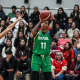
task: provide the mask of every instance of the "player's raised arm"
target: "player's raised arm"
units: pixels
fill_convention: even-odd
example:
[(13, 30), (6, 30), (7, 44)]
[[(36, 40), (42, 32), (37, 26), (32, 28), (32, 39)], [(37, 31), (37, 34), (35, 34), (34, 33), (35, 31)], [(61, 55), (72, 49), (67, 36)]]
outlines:
[(11, 31), (11, 30), (15, 25), (18, 21), (22, 20), (23, 14), (20, 16), (19, 16), (17, 20), (6, 28), (1, 34), (0, 32), (0, 39), (4, 36), (10, 31)]
[(38, 24), (33, 28), (31, 33), (33, 34), (31, 35), (35, 35), (36, 34), (39, 27), (41, 23), (41, 19)]
[(57, 30), (55, 22), (55, 19), (51, 11), (51, 21), (52, 19), (50, 26), (51, 34), (55, 35), (54, 34), (58, 31)]

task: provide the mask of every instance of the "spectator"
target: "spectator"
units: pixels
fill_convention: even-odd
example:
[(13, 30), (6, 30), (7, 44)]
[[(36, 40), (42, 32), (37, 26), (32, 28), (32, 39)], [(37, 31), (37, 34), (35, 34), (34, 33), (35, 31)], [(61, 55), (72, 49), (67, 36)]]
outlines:
[[(5, 42), (5, 35), (4, 37), (0, 39), (0, 55), (2, 51), (2, 49), (5, 45), (4, 40)], [(5, 21), (3, 20), (1, 20), (0, 29), (0, 33), (4, 31), (6, 28)]]
[(61, 25), (59, 21), (56, 21), (57, 33), (55, 35), (56, 38), (58, 39), (62, 37), (62, 31), (64, 31), (60, 28), (61, 26)]
[(26, 43), (24, 39), (21, 39), (19, 43), (19, 45), (16, 51), (16, 58), (19, 59), (20, 57), (20, 55), (19, 54), (24, 51), (25, 51), (28, 57), (29, 57), (29, 50), (27, 46), (26, 47)]
[(9, 20), (12, 18), (16, 16), (16, 8), (17, 10), (16, 6), (12, 6), (12, 12), (8, 14), (7, 20), (6, 23), (9, 23)]
[(23, 21), (20, 21), (19, 25), (18, 32), (21, 31), (24, 33), (24, 36), (26, 32), (26, 28), (25, 25)]
[(9, 39), (11, 40), (12, 44), (12, 46), (14, 46), (14, 42), (15, 38), (13, 38), (13, 36), (12, 31), (11, 31), (7, 33), (7, 38), (5, 39), (4, 43), (6, 43), (6, 40)]
[(76, 57), (80, 52), (80, 48), (76, 47), (74, 48), (73, 48), (75, 56)]
[(3, 57), (2, 58), (0, 54), (0, 75), (2, 70), (2, 69)]
[(5, 20), (5, 12), (3, 10), (1, 4), (0, 7), (0, 21), (3, 20)]
[(76, 57), (75, 61), (73, 62), (72, 63), (68, 70), (69, 77), (67, 77), (67, 80), (80, 80), (80, 55), (79, 53)]
[(79, 13), (79, 5), (75, 5), (74, 8), (73, 12), (71, 12), (70, 17), (72, 17), (74, 20), (75, 22), (77, 20)]
[(53, 79), (51, 80), (64, 80), (65, 75), (64, 74), (64, 73), (67, 69), (67, 63), (65, 59), (63, 57), (63, 53), (61, 52), (57, 52), (56, 55), (56, 59), (53, 61), (52, 66), (52, 75)]
[(18, 37), (16, 38), (14, 42), (14, 46), (17, 48), (19, 45), (21, 39), (24, 39), (25, 41), (25, 45), (27, 41), (27, 40), (25, 36), (22, 31), (19, 31), (18, 33)]
[[(10, 21), (11, 21), (15, 22), (20, 15), (21, 14), (18, 10), (16, 13), (16, 17), (11, 18)], [(19, 23), (20, 21), (18, 21), (15, 26), (18, 30), (19, 27)], [(22, 20), (21, 21), (23, 21), (25, 25), (29, 25), (28, 24), (24, 19)]]
[(71, 42), (71, 40), (67, 38), (67, 34), (66, 31), (63, 31), (62, 34), (62, 39), (61, 37), (58, 41), (58, 46), (62, 49), (63, 49), (66, 43), (67, 42)]
[(55, 58), (56, 54), (56, 52), (61, 52), (61, 49), (57, 46), (58, 40), (57, 39), (53, 39), (50, 50), (51, 51), (50, 54), (51, 59), (52, 63)]
[(7, 50), (6, 53), (6, 58), (3, 59), (3, 64), (2, 65), (3, 69), (1, 73), (1, 75), (3, 78), (5, 80), (7, 76), (9, 79), (7, 80), (13, 80), (14, 79), (14, 75), (16, 67), (17, 61), (15, 58), (14, 56), (13, 58), (12, 51), (11, 50)]
[(71, 28), (72, 21), (73, 23), (73, 18), (70, 18), (69, 16), (68, 20), (68, 24), (66, 25), (64, 30), (67, 31), (69, 31), (67, 30)]
[(29, 21), (29, 26), (28, 26), (25, 34), (27, 39), (28, 36), (29, 37), (30, 34), (34, 26), (34, 23), (31, 21)]
[(16, 67), (17, 70), (15, 74), (15, 78), (17, 78), (14, 80), (19, 80), (19, 78), (20, 78), (24, 76), (25, 76), (26, 80), (30, 80), (30, 76), (31, 68), (31, 62), (29, 58), (27, 56), (26, 52), (21, 52), (20, 55), (20, 60), (19, 58), (17, 65), (17, 69)]
[(64, 29), (65, 29), (65, 26), (68, 22), (67, 14), (65, 13), (63, 8), (61, 6), (58, 10), (57, 17), (57, 21), (60, 21), (62, 24), (61, 28)]
[(70, 40), (72, 40), (73, 34), (73, 33), (75, 30), (79, 31), (79, 28), (78, 30), (77, 26), (75, 22), (72, 22), (71, 27), (72, 28), (68, 29), (67, 33)]
[(34, 27), (39, 21), (39, 16), (40, 12), (38, 11), (38, 7), (36, 6), (35, 5), (33, 13), (31, 13), (29, 21), (33, 21), (34, 23)]
[(32, 33), (31, 33), (28, 40), (28, 46), (30, 53), (29, 57), (31, 60), (33, 51), (34, 42)]
[(6, 28), (5, 21), (3, 20), (1, 20), (0, 27), (0, 33), (3, 32)]
[(10, 49), (12, 52), (13, 56), (15, 56), (15, 52), (16, 50), (14, 46), (12, 46), (12, 43), (10, 39), (7, 39), (6, 41), (6, 45), (5, 46), (2, 50), (2, 57), (5, 58), (6, 56), (6, 51)]
[(75, 55), (76, 58), (76, 55), (80, 53), (80, 36), (78, 31), (74, 31), (73, 38), (72, 43), (73, 41), (73, 47), (75, 48), (73, 48)]
[(71, 64), (74, 60), (74, 52), (72, 48), (72, 44), (69, 42), (68, 41), (65, 45), (63, 52), (62, 50), (63, 54), (63, 55), (65, 59), (67, 62), (67, 68), (69, 68)]
[(21, 6), (20, 12), (22, 12), (20, 13), (25, 15), (23, 17), (24, 19), (28, 24), (29, 21), (28, 14), (27, 14), (25, 6)]
[(74, 48), (78, 45), (76, 44), (80, 44), (78, 42), (80, 38), (79, 30), (78, 32), (76, 29), (73, 33), (72, 43)]
[(46, 6), (44, 9), (45, 10), (49, 10), (49, 7)]
[[(14, 26), (12, 30), (11, 30), (13, 34), (13, 38), (16, 38), (17, 36), (17, 28), (15, 27)], [(11, 25), (13, 22), (14, 21), (9, 21), (9, 25)]]
[(77, 18), (76, 23), (78, 24), (78, 28), (80, 31), (80, 13), (79, 11), (78, 20)]

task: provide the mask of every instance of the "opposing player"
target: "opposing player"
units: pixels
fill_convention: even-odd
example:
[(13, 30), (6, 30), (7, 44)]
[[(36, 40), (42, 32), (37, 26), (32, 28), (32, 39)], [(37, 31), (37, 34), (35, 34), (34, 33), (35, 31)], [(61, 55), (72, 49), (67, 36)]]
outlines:
[[(49, 21), (42, 22), (41, 19), (38, 24), (33, 28), (32, 33), (35, 37), (34, 38), (34, 45), (32, 59), (32, 69), (31, 80), (38, 80), (39, 76), (39, 70), (41, 69), (44, 75), (45, 80), (51, 80), (51, 60), (49, 55), (50, 51), (50, 47), (53, 35), (57, 32), (56, 25), (55, 24), (55, 20), (53, 15), (50, 11), (52, 22), (50, 26), (51, 30), (50, 28), (50, 31), (47, 31), (47, 29), (49, 26)], [(41, 25), (41, 29), (37, 34), (37, 31), (40, 25)]]
[(17, 20), (6, 28), (1, 34), (0, 32), (0, 39), (4, 36), (10, 31), (11, 31), (11, 30), (15, 25), (18, 21), (22, 20), (23, 14), (20, 16), (19, 16)]

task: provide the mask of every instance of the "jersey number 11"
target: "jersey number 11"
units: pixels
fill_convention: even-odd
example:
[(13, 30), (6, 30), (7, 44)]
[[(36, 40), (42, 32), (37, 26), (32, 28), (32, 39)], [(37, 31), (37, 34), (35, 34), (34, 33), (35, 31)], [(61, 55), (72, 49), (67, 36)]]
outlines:
[(46, 42), (41, 42), (41, 49), (46, 49)]

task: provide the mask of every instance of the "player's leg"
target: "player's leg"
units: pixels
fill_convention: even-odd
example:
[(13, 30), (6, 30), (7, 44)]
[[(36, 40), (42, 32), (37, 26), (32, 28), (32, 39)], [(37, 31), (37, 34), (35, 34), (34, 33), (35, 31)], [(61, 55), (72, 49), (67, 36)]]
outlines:
[(35, 71), (32, 71), (31, 74), (31, 80), (39, 80), (39, 72)]
[(51, 80), (51, 72), (43, 72), (43, 73), (45, 80)]
[(39, 73), (41, 66), (42, 62), (42, 58), (41, 57), (34, 54), (32, 56), (31, 68), (32, 67), (31, 80), (39, 80)]
[(51, 61), (50, 56), (45, 56), (43, 60), (42, 70), (44, 75), (45, 80), (51, 80)]

